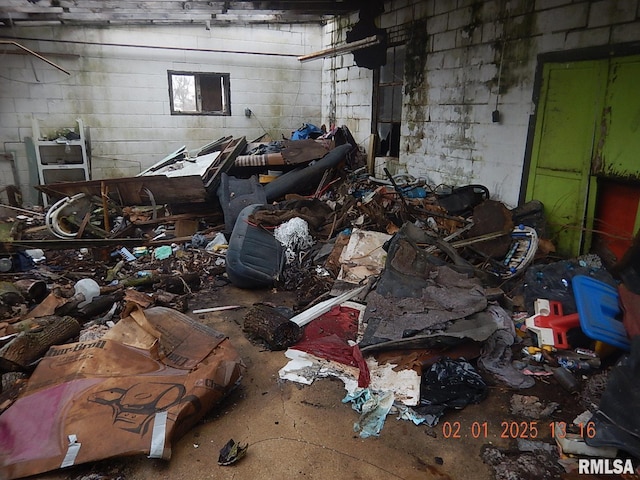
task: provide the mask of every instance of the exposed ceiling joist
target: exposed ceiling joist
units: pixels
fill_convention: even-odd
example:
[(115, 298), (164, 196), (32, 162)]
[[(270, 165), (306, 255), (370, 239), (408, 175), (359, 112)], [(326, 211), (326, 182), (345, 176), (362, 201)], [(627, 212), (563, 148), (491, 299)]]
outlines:
[(340, 1), (318, 0), (276, 0), (256, 1), (240, 0), (230, 1), (162, 0), (142, 1), (130, 0), (3, 0), (0, 4), (0, 26), (33, 25), (44, 22), (57, 22), (61, 24), (89, 24), (93, 25), (166, 23), (173, 24), (205, 23), (208, 25), (218, 23), (321, 23), (326, 21), (329, 17), (357, 12), (362, 5), (370, 9), (371, 2), (379, 2), (383, 0), (372, 0), (366, 3), (362, 0), (344, 0)]

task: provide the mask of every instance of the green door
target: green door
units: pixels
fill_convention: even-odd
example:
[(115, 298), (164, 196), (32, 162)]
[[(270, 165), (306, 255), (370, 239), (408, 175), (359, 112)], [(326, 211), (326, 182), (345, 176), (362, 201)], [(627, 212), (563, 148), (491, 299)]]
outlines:
[(583, 237), (584, 222), (589, 196), (593, 198), (595, 182), (591, 181), (591, 160), (593, 156), (597, 129), (603, 106), (608, 65), (606, 61), (545, 64), (543, 71), (543, 77), (540, 94), (526, 195), (526, 201), (537, 199), (544, 204), (549, 233), (549, 237), (553, 240), (559, 253), (566, 256), (574, 256), (580, 253)]
[(600, 131), (603, 137), (599, 144), (598, 154), (594, 163), (594, 171), (599, 174), (624, 179), (638, 179), (640, 170), (640, 93), (640, 56), (634, 56), (611, 60), (607, 90), (603, 126)]

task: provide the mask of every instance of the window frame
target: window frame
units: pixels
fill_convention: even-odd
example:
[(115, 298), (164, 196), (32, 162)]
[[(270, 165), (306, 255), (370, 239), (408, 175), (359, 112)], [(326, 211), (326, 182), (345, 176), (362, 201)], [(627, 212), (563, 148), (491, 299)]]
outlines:
[[(382, 66), (378, 67), (374, 73), (373, 109), (374, 113), (372, 120), (372, 131), (379, 135), (376, 144), (376, 155), (391, 156), (399, 156), (402, 118), (402, 109), (404, 82), (404, 67), (406, 60), (406, 46), (403, 42), (387, 46), (387, 62)], [(388, 130), (388, 140), (380, 138), (381, 128), (384, 124)], [(389, 101), (389, 111), (385, 110), (385, 99)], [(383, 113), (387, 113), (389, 117), (382, 118)], [(385, 92), (390, 92), (390, 95), (385, 95)]]
[[(168, 90), (171, 115), (204, 116), (231, 116), (231, 111), (230, 94), (231, 90), (229, 73), (213, 72), (203, 72), (185, 71), (167, 70), (168, 80)], [(196, 110), (176, 110), (174, 102), (173, 79), (174, 76), (190, 76), (194, 77), (195, 91)], [(202, 110), (202, 96), (201, 87), (202, 77), (216, 77), (221, 80), (221, 96), (222, 110)]]

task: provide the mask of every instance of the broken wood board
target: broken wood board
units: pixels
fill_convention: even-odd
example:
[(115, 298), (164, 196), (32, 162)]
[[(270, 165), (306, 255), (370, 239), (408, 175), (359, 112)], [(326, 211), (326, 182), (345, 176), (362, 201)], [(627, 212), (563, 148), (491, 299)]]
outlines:
[(215, 193), (221, 181), (221, 173), (228, 171), (233, 166), (236, 159), (245, 149), (247, 144), (246, 137), (242, 137), (230, 140), (215, 163), (210, 166), (202, 177), (203, 182), (208, 192)]
[(35, 188), (49, 196), (55, 198), (69, 197), (79, 193), (83, 193), (100, 197), (103, 185), (108, 187), (109, 196), (113, 201), (122, 206), (182, 203), (203, 203), (207, 201), (208, 197), (201, 177), (197, 175), (170, 178), (159, 175), (148, 176), (117, 178), (75, 182), (68, 182), (44, 185), (36, 185)]

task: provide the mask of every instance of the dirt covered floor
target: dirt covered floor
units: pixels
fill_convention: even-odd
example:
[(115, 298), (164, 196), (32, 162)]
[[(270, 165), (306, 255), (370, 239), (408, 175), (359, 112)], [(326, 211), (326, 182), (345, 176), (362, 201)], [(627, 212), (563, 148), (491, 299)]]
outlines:
[[(195, 333), (206, 331), (191, 321), (201, 322), (228, 337), (243, 363), (241, 382), (202, 417), (199, 403), (186, 417), (201, 419), (173, 442), (169, 461), (131, 455), (90, 462), (36, 476), (48, 480), (267, 479), (292, 478), (327, 479), (459, 479), (534, 480), (599, 478), (575, 473), (578, 461), (559, 449), (553, 434), (563, 427), (565, 435), (589, 436), (590, 419), (597, 409), (622, 351), (590, 358), (593, 342), (587, 337), (586, 368), (572, 357), (564, 358), (578, 369), (559, 384), (560, 356), (572, 354), (585, 338), (571, 338), (571, 350), (541, 351), (525, 321), (534, 317), (539, 299), (564, 305), (566, 316), (576, 311), (570, 285), (578, 274), (617, 284), (607, 268), (612, 262), (594, 255), (566, 260), (556, 256), (554, 244), (544, 235), (543, 205), (535, 201), (514, 209), (490, 199), (488, 190), (475, 186), (438, 193), (416, 178), (405, 186), (380, 184), (358, 169), (330, 182), (324, 176), (312, 197), (294, 197), (240, 214), (223, 205), (233, 222), (225, 221), (221, 212), (171, 210), (156, 218), (156, 209), (138, 208), (131, 201), (107, 211), (91, 197), (82, 216), (72, 203), (64, 217), (67, 223), (78, 226), (77, 241), (50, 237), (41, 217), (26, 227), (19, 244), (33, 252), (12, 253), (12, 271), (0, 275), (7, 285), (0, 295), (0, 333), (17, 335), (7, 346), (48, 326), (42, 315), (78, 329), (34, 352), (16, 347), (1, 359), (20, 368), (5, 368), (14, 385), (1, 391), (0, 420), (6, 420), (7, 451), (20, 453), (31, 448), (22, 410), (6, 413), (26, 385), (35, 365), (72, 365), (57, 358), (56, 346), (82, 338), (86, 327), (99, 335), (121, 335), (135, 312), (157, 307), (174, 309)], [(290, 363), (284, 351), (249, 337), (245, 323), (257, 304), (268, 305), (271, 315), (280, 308), (303, 316), (320, 303), (357, 287), (364, 289), (358, 301), (366, 305), (357, 334), (331, 344), (349, 364), (352, 383), (367, 375), (363, 363), (375, 356), (379, 365), (390, 358), (399, 360), (397, 370), (412, 377), (409, 389), (420, 392), (420, 406), (411, 411), (396, 401), (389, 414), (380, 407), (381, 431), (365, 438), (360, 430), (366, 420), (346, 398), (345, 383), (336, 376), (317, 378), (309, 385), (281, 379), (280, 370)], [(167, 384), (129, 377), (130, 386), (105, 387), (85, 402), (103, 407), (100, 422), (120, 422), (119, 413), (147, 418), (139, 405), (166, 416), (172, 406), (190, 406), (190, 397), (181, 397), (168, 407), (155, 408)], [(206, 377), (207, 356), (200, 356), (189, 371), (198, 371), (202, 397), (234, 385), (239, 363), (235, 359)], [(424, 379), (443, 356), (457, 360), (455, 371), (464, 381), (449, 383)], [(208, 341), (176, 342), (162, 353), (170, 368), (174, 344), (191, 347), (180, 352), (195, 360), (203, 347), (215, 352), (218, 338), (207, 331)], [(91, 429), (83, 451), (99, 451), (95, 458), (105, 458), (106, 444), (114, 445), (115, 434), (92, 450), (98, 415), (89, 428), (79, 413), (75, 427)], [(231, 439), (247, 449), (236, 462), (220, 461), (220, 451)], [(146, 452), (157, 434), (143, 431), (144, 446), (134, 449), (126, 436), (115, 451)], [(77, 298), (77, 285), (95, 283), (95, 299), (84, 305)], [(378, 399), (399, 398), (396, 384), (367, 392)], [(146, 384), (145, 398), (123, 407), (125, 395)], [(139, 336), (174, 340), (170, 326), (162, 334), (154, 327)], [(30, 290), (15, 292), (29, 278), (44, 287), (41, 296)], [(96, 365), (130, 366), (127, 355), (118, 355)], [(437, 389), (453, 397), (442, 403), (422, 396)], [(321, 337), (331, 337), (335, 325), (321, 324)], [(66, 430), (55, 455), (67, 453)], [(205, 313), (193, 311), (230, 306), (235, 308)], [(106, 228), (126, 217), (122, 230)], [(95, 381), (117, 381), (112, 373)], [(58, 416), (31, 417), (55, 422)], [(415, 413), (432, 417), (423, 424)], [(627, 385), (630, 399), (639, 392)], [(481, 384), (481, 394), (467, 393)], [(629, 455), (620, 450), (619, 456), (630, 463)], [(317, 373), (317, 362), (306, 373)], [(133, 431), (118, 425), (118, 433)], [(43, 441), (41, 453), (52, 446)], [(40, 306), (46, 313), (31, 315)], [(221, 233), (233, 229), (231, 239)], [(84, 368), (84, 356), (75, 360)], [(19, 231), (9, 222), (6, 230)]]
[[(229, 336), (247, 367), (241, 385), (195, 427), (174, 443), (171, 461), (154, 460), (143, 457), (116, 458), (40, 475), (34, 478), (54, 480), (104, 479), (149, 480), (160, 478), (183, 479), (240, 479), (259, 478), (360, 479), (383, 478), (414, 479), (496, 479), (496, 471), (483, 453), (492, 448), (505, 456), (496, 461), (499, 469), (511, 457), (514, 462), (509, 468), (514, 477), (505, 476), (505, 471), (497, 478), (562, 478), (556, 462), (547, 462), (540, 452), (533, 455), (535, 465), (526, 465), (527, 454), (518, 449), (517, 438), (552, 444), (550, 422), (555, 421), (571, 422), (583, 409), (577, 396), (570, 395), (552, 380), (538, 381), (535, 387), (520, 392), (497, 384), (490, 386), (488, 397), (480, 403), (457, 411), (448, 411), (435, 427), (421, 426), (389, 414), (379, 437), (360, 438), (352, 427), (359, 417), (349, 403), (341, 403), (346, 393), (341, 380), (326, 378), (307, 386), (279, 379), (278, 372), (287, 362), (283, 351), (271, 351), (247, 339), (242, 330), (243, 318), (248, 308), (257, 302), (268, 302), (281, 306), (293, 306), (296, 293), (271, 290), (241, 290), (229, 285), (220, 287), (205, 284), (189, 301), (189, 310), (222, 305), (240, 305), (246, 308), (190, 316)], [(538, 396), (543, 406), (556, 401), (560, 406), (546, 419), (534, 419), (511, 412), (510, 404), (513, 393)], [(246, 456), (230, 466), (218, 465), (219, 451), (229, 439), (248, 444)]]

